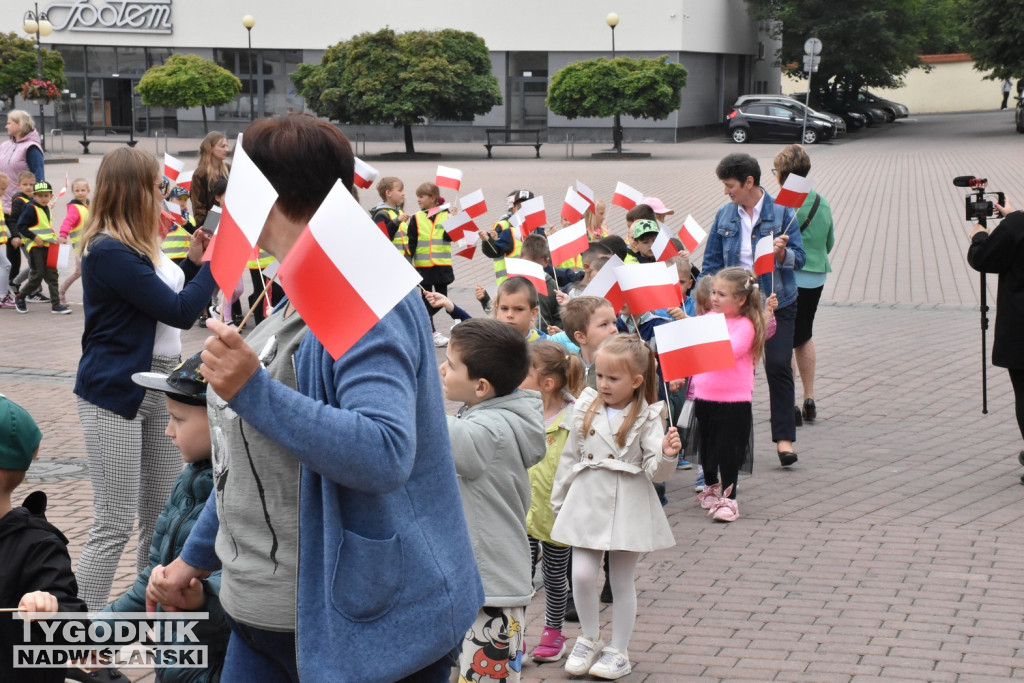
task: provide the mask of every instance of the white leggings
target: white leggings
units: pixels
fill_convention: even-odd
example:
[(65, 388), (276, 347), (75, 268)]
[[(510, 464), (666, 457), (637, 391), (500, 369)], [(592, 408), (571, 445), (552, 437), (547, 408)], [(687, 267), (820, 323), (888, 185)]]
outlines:
[[(612, 611), (612, 637), (609, 645), (623, 652), (627, 650), (635, 623), (637, 611), (637, 604), (635, 584), (635, 572), (640, 553), (625, 551), (609, 551), (609, 578), (614, 600)], [(599, 612), (599, 596), (602, 586), (600, 579), (604, 551), (584, 548), (573, 548), (572, 567), (573, 595), (583, 635), (595, 641), (599, 638), (600, 629)]]
[(0, 245), (0, 299), (5, 298), (9, 293), (9, 276), (11, 268), (11, 264), (7, 256), (7, 252), (6, 245)]

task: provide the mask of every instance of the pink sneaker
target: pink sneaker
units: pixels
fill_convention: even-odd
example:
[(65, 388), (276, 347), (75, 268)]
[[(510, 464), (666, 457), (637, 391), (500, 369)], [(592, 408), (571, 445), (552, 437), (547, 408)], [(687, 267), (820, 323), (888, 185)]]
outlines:
[(15, 303), (13, 297), (9, 294), (1, 299), (0, 300), (0, 308), (15, 308)]
[(732, 522), (739, 518), (737, 501), (728, 497), (731, 493), (733, 488), (731, 485), (709, 510), (708, 514), (716, 521), (721, 522)]
[(712, 509), (721, 496), (721, 483), (717, 483), (710, 486), (705, 486), (702, 492), (697, 495), (697, 501), (703, 509)]
[(565, 652), (565, 638), (560, 630), (549, 627), (545, 627), (543, 631), (540, 643), (534, 650), (531, 655), (534, 662), (550, 662), (559, 661), (563, 656)]

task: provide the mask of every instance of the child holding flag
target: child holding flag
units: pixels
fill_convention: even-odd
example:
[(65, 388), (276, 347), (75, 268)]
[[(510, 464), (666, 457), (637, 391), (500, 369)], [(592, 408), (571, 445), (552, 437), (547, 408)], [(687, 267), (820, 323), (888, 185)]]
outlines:
[[(18, 221), (18, 231), (28, 245), (30, 275), (23, 287), (25, 293), (31, 293), (44, 282), (48, 285), (52, 314), (71, 314), (71, 309), (60, 303), (57, 268), (49, 266), (48, 259), (49, 247), (60, 242), (67, 242), (66, 238), (59, 239), (54, 233), (51, 223), (50, 209), (48, 205), (52, 196), (52, 187), (46, 180), (35, 183), (32, 201), (22, 212)], [(22, 295), (15, 298), (15, 305), (18, 313), (27, 313), (26, 298)]]
[(481, 243), (481, 249), (484, 255), (494, 260), (494, 267), (497, 285), (500, 285), (507, 277), (504, 260), (506, 256), (514, 258), (520, 255), (522, 243), (518, 234), (518, 228), (513, 227), (510, 219), (520, 208), (523, 202), (534, 198), (534, 194), (528, 190), (514, 190), (507, 196), (508, 208), (507, 212), (500, 217), (489, 232), (484, 230), (480, 231)]
[[(413, 217), (408, 234), (408, 248), (413, 257), (413, 265), (423, 278), (421, 285), (424, 291), (433, 291), (446, 296), (448, 285), (454, 281), (454, 271), (452, 265), (451, 238), (442, 225), (450, 215), (447, 208), (435, 212), (442, 204), (439, 188), (434, 183), (424, 182), (416, 190), (417, 200), (420, 210)], [(448, 343), (448, 338), (437, 330), (434, 324), (434, 315), (438, 309), (431, 306), (424, 300), (431, 322), (435, 347), (445, 347)]]
[(80, 278), (81, 272), (81, 261), (76, 249), (81, 235), (81, 230), (89, 214), (89, 204), (90, 185), (85, 178), (76, 178), (73, 182), (71, 187), (73, 198), (67, 203), (67, 213), (60, 227), (59, 232), (61, 238), (68, 238), (74, 251), (75, 269), (59, 286), (59, 298), (62, 305), (67, 305), (66, 294), (71, 284)]
[(403, 181), (396, 177), (389, 176), (379, 179), (377, 189), (381, 202), (369, 210), (374, 223), (381, 226), (396, 247), (408, 260), (412, 261), (412, 255), (409, 249), (408, 226), (409, 215), (404, 211), (405, 194)]

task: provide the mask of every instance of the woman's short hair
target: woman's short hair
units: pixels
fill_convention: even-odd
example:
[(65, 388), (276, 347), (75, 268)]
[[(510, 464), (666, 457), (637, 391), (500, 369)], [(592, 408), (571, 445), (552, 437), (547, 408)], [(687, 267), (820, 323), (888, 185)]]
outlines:
[(811, 168), (811, 162), (808, 154), (803, 146), (798, 144), (791, 144), (784, 148), (774, 157), (773, 164), (778, 176), (778, 181), (780, 185), (785, 182), (787, 176), (791, 173), (801, 176), (807, 177)]
[(23, 110), (14, 109), (7, 112), (7, 118), (14, 121), (19, 125), (20, 137), (23, 137), (35, 129), (35, 125), (34, 120), (30, 114)]

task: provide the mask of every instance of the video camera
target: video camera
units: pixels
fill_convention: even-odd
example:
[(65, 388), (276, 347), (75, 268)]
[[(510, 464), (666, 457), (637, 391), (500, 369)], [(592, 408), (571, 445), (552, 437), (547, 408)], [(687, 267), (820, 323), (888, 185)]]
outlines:
[(987, 179), (980, 179), (973, 176), (960, 176), (953, 179), (953, 184), (958, 187), (969, 187), (973, 192), (965, 197), (965, 220), (972, 221), (995, 216), (995, 203), (1005, 207), (1005, 194), (1001, 192), (986, 192), (988, 184)]

